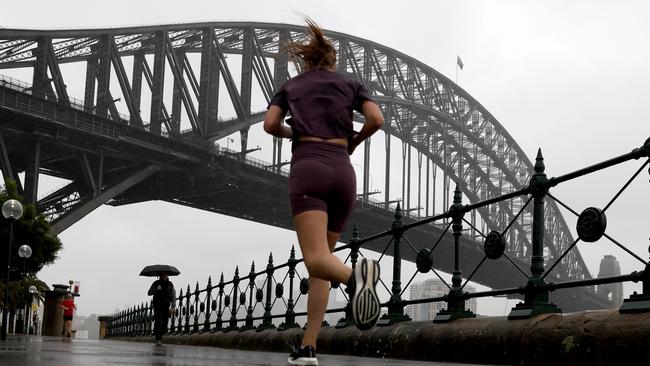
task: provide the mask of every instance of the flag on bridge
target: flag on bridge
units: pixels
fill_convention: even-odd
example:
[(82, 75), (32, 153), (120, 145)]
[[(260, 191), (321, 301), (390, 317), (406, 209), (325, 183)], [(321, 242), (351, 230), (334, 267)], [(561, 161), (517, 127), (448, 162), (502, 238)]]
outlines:
[(463, 67), (463, 64), (462, 60), (458, 55), (457, 58), (457, 65), (462, 71)]

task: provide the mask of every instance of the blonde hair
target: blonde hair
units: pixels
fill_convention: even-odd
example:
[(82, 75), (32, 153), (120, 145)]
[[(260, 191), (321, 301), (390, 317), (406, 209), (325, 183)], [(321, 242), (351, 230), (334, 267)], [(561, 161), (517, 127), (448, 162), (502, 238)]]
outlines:
[(326, 39), (321, 28), (310, 18), (306, 17), (305, 20), (309, 28), (310, 36), (310, 41), (306, 44), (295, 42), (288, 43), (284, 48), (291, 58), (298, 58), (302, 60), (305, 71), (314, 69), (325, 68), (333, 69), (336, 64), (336, 51), (332, 43)]

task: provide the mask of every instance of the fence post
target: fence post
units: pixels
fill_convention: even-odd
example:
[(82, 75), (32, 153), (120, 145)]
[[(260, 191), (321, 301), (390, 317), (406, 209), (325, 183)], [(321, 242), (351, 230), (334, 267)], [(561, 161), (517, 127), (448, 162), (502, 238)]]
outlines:
[(411, 320), (409, 316), (404, 313), (404, 308), (405, 306), (401, 298), (401, 239), (403, 235), (402, 224), (402, 211), (399, 203), (398, 202), (395, 213), (395, 219), (392, 225), (393, 237), (393, 278), (390, 299), (388, 303), (388, 313), (384, 315), (378, 320), (377, 325), (382, 326), (391, 325), (399, 322)]
[(178, 334), (182, 333), (182, 317), (184, 313), (183, 302), (183, 289), (181, 289), (179, 293), (178, 300), (178, 307), (175, 312), (177, 321), (176, 332), (174, 333)]
[(147, 304), (147, 314), (146, 329), (146, 333), (147, 337), (152, 335), (152, 331), (153, 311), (153, 300), (150, 300)]
[(206, 289), (207, 292), (206, 299), (204, 307), (205, 312), (204, 317), (204, 321), (203, 332), (206, 332), (210, 330), (210, 316), (213, 309), (212, 310), (211, 303), (212, 302), (211, 295), (212, 288), (211, 281), (211, 276), (209, 276), (209, 277)]
[(220, 281), (218, 285), (219, 290), (218, 291), (218, 305), (217, 318), (215, 323), (215, 327), (213, 331), (217, 331), (221, 330), (223, 326), (223, 322), (222, 318), (223, 312), (222, 306), (224, 293), (224, 276), (222, 271), (220, 278)]
[(465, 308), (465, 300), (460, 296), (463, 294), (462, 287), (462, 272), (460, 268), (460, 238), (462, 235), (462, 220), (464, 215), (462, 201), (462, 195), (457, 183), (454, 193), (453, 204), (450, 208), (452, 215), (452, 227), (454, 239), (454, 269), (452, 275), (452, 287), (449, 292), (447, 303), (447, 309), (439, 311), (434, 318), (433, 322), (445, 322), (463, 318), (474, 318), (475, 314)]
[(191, 294), (189, 284), (188, 284), (186, 289), (185, 300), (186, 305), (185, 310), (185, 322), (183, 334), (189, 334), (190, 332), (190, 306), (191, 308), (190, 302)]
[(249, 276), (249, 304), (246, 317), (245, 324), (241, 329), (241, 331), (249, 330), (254, 329), (253, 320), (253, 309), (252, 305), (253, 299), (253, 292), (255, 285), (254, 281), (255, 279), (255, 265), (253, 260), (250, 271)]
[(116, 316), (112, 317), (112, 318), (107, 326), (107, 335), (111, 337), (117, 336), (121, 336), (120, 330), (121, 332), (121, 316), (122, 312), (119, 312)]
[(285, 318), (285, 322), (279, 325), (277, 329), (282, 330), (299, 327), (295, 320), (295, 313), (293, 309), (294, 305), (293, 294), (293, 289), (295, 273), (295, 269), (297, 264), (295, 257), (295, 248), (296, 247), (292, 246), (288, 262), (289, 268), (288, 272), (289, 274), (289, 296)]
[(145, 334), (146, 325), (147, 313), (147, 307), (145, 303), (141, 303), (139, 314), (139, 318), (138, 335), (140, 336), (144, 336)]
[(265, 310), (262, 322), (258, 328), (258, 331), (275, 328), (272, 322), (271, 311), (272, 304), (271, 301), (272, 283), (274, 270), (272, 253), (270, 253), (268, 263), (266, 269), (267, 278), (266, 283), (266, 297)]
[(141, 322), (140, 328), (140, 332), (139, 332), (141, 336), (145, 336), (146, 334), (146, 328), (148, 316), (148, 304), (144, 303), (142, 303), (141, 308), (140, 322)]
[(144, 302), (143, 304), (142, 325), (142, 329), (141, 333), (144, 337), (149, 335), (147, 331), (147, 326), (149, 323), (149, 306), (148, 302)]
[(126, 329), (127, 331), (126, 325), (127, 319), (128, 309), (122, 311), (119, 320), (119, 333), (118, 331), (119, 336), (126, 336), (127, 334)]
[(138, 336), (140, 335), (141, 321), (141, 305), (135, 305), (134, 308), (134, 325), (132, 335), (134, 336)]
[(229, 326), (223, 331), (228, 332), (233, 330), (237, 330), (237, 322), (238, 298), (237, 294), (239, 281), (239, 273), (238, 266), (236, 266), (235, 274), (233, 280), (233, 293), (232, 298), (230, 303), (231, 309), (231, 316), (229, 322)]
[(120, 318), (120, 330), (119, 332), (120, 336), (126, 336), (128, 335), (127, 331), (128, 313), (129, 309), (127, 308), (128, 309), (122, 311), (122, 314)]
[[(360, 248), (359, 241), (360, 240), (358, 230), (358, 226), (355, 224), (353, 227), (352, 234), (349, 242), (350, 250), (351, 250), (350, 257), (351, 266), (354, 271), (358, 257)], [(345, 312), (343, 318), (340, 319), (335, 326), (335, 328), (342, 328), (353, 325), (354, 321), (352, 317), (352, 307), (350, 301), (348, 301), (345, 308)], [(349, 295), (347, 283), (345, 291), (348, 292), (348, 297)]]
[[(171, 316), (170, 323), (171, 321), (170, 330), (170, 334), (176, 334), (177, 332), (177, 321), (179, 318), (181, 303), (180, 305), (179, 297), (177, 297), (174, 301), (174, 310)], [(153, 311), (153, 301), (151, 304), (152, 309), (152, 313)], [(152, 320), (153, 318), (153, 313), (152, 314)]]
[(134, 334), (135, 326), (135, 311), (136, 307), (134, 305), (129, 311), (129, 322), (128, 335), (129, 337), (133, 337), (135, 333)]
[[(638, 295), (636, 291), (627, 299), (625, 299), (619, 311), (621, 313), (637, 313), (650, 311), (650, 261), (649, 261), (641, 275), (641, 279), (643, 283), (642, 288), (643, 293)], [(650, 246), (649, 249), (650, 252)]]
[(531, 317), (535, 315), (547, 313), (559, 313), (562, 311), (555, 304), (549, 303), (549, 291), (545, 288), (546, 282), (542, 277), (544, 273), (544, 233), (545, 229), (544, 206), (544, 198), (548, 189), (547, 184), (548, 180), (545, 172), (545, 167), (541, 150), (540, 148), (537, 153), (536, 162), (534, 168), (535, 172), (530, 183), (531, 193), (534, 199), (533, 214), (531, 272), (531, 276), (528, 282), (525, 290), (524, 303), (519, 303), (513, 308), (508, 316), (508, 319), (523, 319)]
[(196, 283), (194, 294), (194, 304), (191, 309), (191, 311), (194, 315), (194, 319), (192, 332), (194, 333), (199, 331), (199, 324), (198, 320), (199, 316), (198, 302), (199, 298), (199, 289), (198, 280)]
[(133, 309), (133, 324), (132, 329), (131, 336), (138, 336), (139, 334), (139, 330), (140, 320), (139, 318), (140, 306), (136, 304)]

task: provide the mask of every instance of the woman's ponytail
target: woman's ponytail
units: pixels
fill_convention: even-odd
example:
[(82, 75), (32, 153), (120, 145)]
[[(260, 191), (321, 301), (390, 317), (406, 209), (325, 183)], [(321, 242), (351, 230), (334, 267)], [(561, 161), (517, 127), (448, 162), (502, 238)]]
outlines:
[(304, 18), (307, 24), (311, 35), (309, 43), (305, 44), (294, 42), (290, 43), (284, 48), (292, 58), (299, 58), (303, 61), (304, 69), (307, 70), (322, 68), (333, 69), (336, 63), (336, 51), (332, 43), (326, 39), (321, 28), (315, 22), (309, 18)]

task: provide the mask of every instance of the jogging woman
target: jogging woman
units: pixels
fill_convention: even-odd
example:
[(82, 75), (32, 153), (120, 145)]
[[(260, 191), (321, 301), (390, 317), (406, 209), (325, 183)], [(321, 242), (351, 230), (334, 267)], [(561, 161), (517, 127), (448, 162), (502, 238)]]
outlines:
[(74, 298), (71, 293), (67, 293), (61, 305), (60, 306), (63, 310), (63, 317), (64, 323), (63, 336), (64, 340), (67, 338), (71, 338), (72, 330), (72, 322), (75, 309), (76, 311), (76, 306), (74, 303)]
[[(307, 303), (307, 326), (300, 347), (290, 355), (288, 362), (295, 365), (318, 365), (315, 353), (317, 337), (324, 317), (328, 299), (330, 281), (347, 284), (351, 299), (353, 318), (357, 327), (363, 330), (371, 328), (379, 318), (380, 304), (375, 289), (379, 276), (379, 266), (374, 260), (362, 259), (353, 270), (332, 253), (341, 233), (346, 227), (356, 199), (356, 177), (349, 157), (358, 145), (383, 126), (383, 117), (381, 111), (362, 84), (352, 78), (335, 72), (336, 52), (332, 43), (325, 38), (321, 29), (312, 20), (306, 19), (311, 36), (309, 44), (291, 43), (285, 47), (291, 57), (302, 61), (303, 72), (285, 83), (271, 99), (264, 121), (264, 130), (273, 136), (292, 139), (292, 155), (289, 182), (289, 196), (295, 229), (309, 277), (309, 293)], [(353, 129), (353, 109), (359, 112), (366, 118), (362, 128), (357, 134)], [(291, 116), (285, 126), (282, 121), (288, 112)]]

